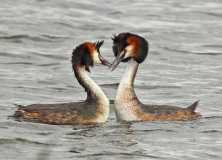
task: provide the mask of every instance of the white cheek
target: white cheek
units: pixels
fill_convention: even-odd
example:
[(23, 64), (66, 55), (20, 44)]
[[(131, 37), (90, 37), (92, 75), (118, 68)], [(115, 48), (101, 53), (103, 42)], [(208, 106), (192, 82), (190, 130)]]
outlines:
[(99, 60), (99, 55), (97, 51), (94, 51), (93, 55), (93, 59), (94, 63), (96, 63), (100, 64), (101, 62), (100, 58)]
[(126, 54), (125, 54), (124, 58), (128, 58), (128, 57), (132, 56), (133, 52), (133, 47), (134, 46), (130, 45), (128, 46), (127, 46), (125, 50), (126, 50)]

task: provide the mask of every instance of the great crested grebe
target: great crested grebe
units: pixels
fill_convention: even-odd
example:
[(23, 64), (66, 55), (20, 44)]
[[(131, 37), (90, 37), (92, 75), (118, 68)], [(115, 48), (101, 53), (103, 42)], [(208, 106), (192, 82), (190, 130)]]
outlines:
[(21, 120), (35, 122), (51, 124), (63, 125), (68, 124), (89, 124), (102, 123), (106, 121), (108, 117), (109, 113), (109, 101), (107, 97), (99, 86), (92, 80), (88, 74), (90, 66), (91, 68), (95, 63), (110, 66), (111, 64), (102, 57), (99, 50), (103, 43), (103, 41), (99, 41), (95, 43), (90, 42), (86, 42), (78, 46), (73, 50), (72, 57), (72, 66), (75, 75), (78, 81), (83, 87), (87, 93), (87, 97), (85, 101), (80, 102), (76, 102), (56, 104), (34, 104), (26, 106), (19, 106), (17, 110), (14, 115), (17, 120)]
[(138, 68), (139, 64), (143, 62), (147, 56), (149, 47), (147, 41), (142, 37), (138, 35), (130, 33), (121, 33), (112, 38), (113, 42), (113, 51), (116, 58), (115, 59), (110, 69), (113, 70), (117, 67), (120, 62), (127, 62), (128, 66), (124, 74), (118, 87), (117, 93), (115, 101), (115, 109), (118, 120), (127, 121), (170, 121), (191, 120), (200, 117), (200, 113), (194, 112), (198, 104), (198, 101), (194, 102), (193, 104), (186, 108), (182, 108), (174, 106), (164, 105), (148, 105), (142, 104), (135, 94), (134, 87), (134, 81)]

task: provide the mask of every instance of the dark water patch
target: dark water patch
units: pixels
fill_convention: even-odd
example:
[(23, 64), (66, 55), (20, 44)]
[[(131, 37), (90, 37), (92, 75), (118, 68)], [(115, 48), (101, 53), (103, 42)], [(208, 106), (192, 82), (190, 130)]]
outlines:
[(26, 86), (22, 85), (24, 86), (13, 86), (13, 88), (18, 89), (26, 89), (35, 90), (39, 88), (38, 86), (36, 87), (30, 86)]
[(37, 52), (29, 52), (29, 54), (31, 54), (35, 56), (38, 56), (51, 59), (62, 60), (66, 60), (67, 58), (63, 56), (52, 54), (48, 54)]
[(222, 89), (220, 89), (216, 91), (214, 92), (219, 95), (222, 94)]
[(135, 142), (131, 142), (133, 143), (130, 143), (125, 146), (130, 147), (137, 145), (139, 143)]
[(222, 52), (199, 52), (187, 51), (178, 49), (174, 49), (167, 47), (162, 47), (165, 49), (169, 51), (172, 51), (178, 53), (194, 54), (197, 55), (206, 55), (213, 56), (222, 55)]
[(34, 66), (45, 67), (56, 66), (61, 64), (59, 63), (52, 63), (38, 64), (31, 62), (7, 62), (5, 63), (0, 63), (0, 64), (9, 65), (29, 65)]
[(153, 14), (149, 12), (150, 13), (144, 13), (144, 16), (148, 18), (152, 18), (152, 19), (156, 18), (160, 19), (162, 17), (159, 15)]
[(221, 13), (211, 12), (201, 12), (200, 10), (199, 14), (200, 13), (212, 16), (220, 18), (222, 17), (222, 14)]
[(138, 131), (141, 132), (168, 132), (173, 133), (174, 132), (175, 133), (177, 131), (166, 129), (149, 129), (145, 130), (134, 130), (138, 132)]
[(66, 89), (67, 88), (63, 88), (59, 87), (61, 88), (57, 87), (50, 87), (50, 88), (59, 92), (65, 91)]
[(75, 135), (73, 132), (73, 137), (70, 137), (70, 139), (75, 139), (76, 140), (84, 138), (92, 138), (97, 136), (97, 133), (94, 132), (94, 133), (86, 131), (82, 132), (78, 132), (78, 134), (76, 133)]
[(88, 125), (75, 125), (73, 128), (73, 129), (75, 132), (78, 131), (76, 132), (81, 131), (79, 132), (84, 131), (89, 131), (89, 130), (101, 127), (105, 126), (102, 124), (90, 124)]
[(73, 85), (66, 85), (67, 88), (80, 88)]
[(54, 24), (57, 24), (71, 29), (77, 28), (76, 27), (68, 23), (58, 22), (54, 22)]
[(0, 128), (4, 129), (8, 129), (8, 127), (4, 126), (0, 126)]
[(142, 153), (141, 152), (137, 152), (137, 151), (129, 153), (123, 152), (108, 152), (104, 151), (106, 152), (100, 153), (89, 154), (81, 155), (76, 155), (76, 157), (81, 158), (94, 157), (98, 157), (96, 158), (100, 157), (111, 156), (113, 157), (118, 156), (130, 157), (128, 158), (132, 157), (130, 158), (134, 157), (147, 158), (159, 159), (163, 159), (163, 157), (156, 156)]
[(114, 16), (118, 15), (118, 16), (124, 13), (120, 11), (112, 11), (107, 14), (109, 15), (114, 15)]
[(149, 85), (151, 86), (145, 85), (136, 85), (135, 88), (142, 89), (147, 89), (151, 90), (160, 89), (181, 89), (182, 87), (181, 86), (177, 86), (165, 85), (151, 85), (153, 86)]
[(39, 64), (35, 66), (40, 66), (45, 67), (43, 66), (47, 67), (52, 66), (57, 66), (61, 64), (59, 63), (47, 63), (43, 64)]
[(42, 136), (48, 136), (54, 134), (51, 132), (38, 132), (40, 133), (35, 133)]
[[(207, 116), (203, 118), (205, 119), (222, 119), (222, 116), (208, 116), (210, 117)], [(220, 120), (220, 121), (221, 121), (222, 120)]]
[(54, 81), (43, 80), (40, 80), (36, 82), (40, 84), (51, 85), (56, 85), (58, 83)]
[(199, 133), (222, 133), (222, 131), (221, 130), (211, 129), (213, 130), (208, 130), (202, 131)]
[(0, 40), (9, 40), (16, 43), (22, 43), (24, 39), (25, 40), (29, 40), (37, 42), (52, 42), (52, 40), (48, 38), (43, 38), (38, 36), (22, 35), (23, 34), (19, 35), (5, 36), (0, 36)]
[[(90, 128), (92, 127), (88, 128), (75, 130), (76, 131), (68, 133), (65, 135), (70, 135), (74, 136), (75, 135), (80, 136), (83, 137), (81, 136), (86, 137), (91, 137), (95, 136), (96, 133), (90, 132), (92, 131), (96, 128)], [(71, 138), (75, 138), (77, 137), (73, 137)], [(86, 126), (81, 126), (84, 127)]]
[(185, 53), (189, 54), (190, 52), (189, 51), (181, 50), (173, 48), (167, 47), (161, 47), (164, 49), (168, 51), (178, 52), (181, 53)]
[(216, 44), (210, 44), (206, 45), (202, 45), (202, 47), (211, 48), (218, 48), (222, 49), (222, 45)]
[(44, 146), (55, 145), (53, 144), (48, 144), (35, 141), (27, 140), (29, 139), (19, 138), (10, 139), (6, 138), (0, 138), (0, 144), (15, 144), (20, 143), (29, 144), (44, 145)]
[(7, 52), (0, 52), (0, 56), (6, 57), (19, 58), (27, 58), (27, 56), (20, 54), (11, 53)]
[(106, 123), (102, 124), (86, 125), (75, 125), (72, 132), (67, 133), (65, 134), (69, 137), (66, 138), (75, 139), (81, 139), (85, 137), (90, 137), (99, 136), (97, 135), (102, 134), (102, 136), (110, 135), (111, 133), (106, 134), (105, 132), (104, 134), (104, 130), (115, 129), (121, 127), (119, 126), (121, 125), (117, 125), (120, 127), (115, 126), (116, 125), (112, 126), (106, 126), (108, 125), (106, 124), (110, 122), (106, 122)]
[(112, 99), (108, 101), (111, 103), (109, 104), (114, 104), (115, 102), (116, 101)]
[(41, 36), (47, 38), (47, 39), (58, 40), (64, 40), (68, 38), (69, 37), (63, 36), (50, 35), (46, 34), (41, 34)]
[(106, 84), (100, 84), (101, 87), (105, 87), (109, 88), (111, 87), (114, 88), (112, 87), (117, 88), (119, 84), (120, 83), (108, 83)]
[(201, 55), (208, 55), (213, 56), (222, 55), (222, 52), (191, 52), (192, 54)]
[(161, 53), (157, 51), (152, 51), (152, 53), (151, 54), (155, 56), (159, 56)]
[(99, 25), (93, 24), (88, 23), (90, 24), (85, 24), (80, 26), (80, 28), (82, 28), (83, 30), (90, 31), (94, 31), (92, 32), (96, 31), (100, 31), (101, 29), (102, 28), (97, 26)]
[(51, 159), (49, 158), (51, 154), (52, 151), (46, 148), (47, 149), (45, 149), (38, 153), (36, 157), (37, 157), (36, 160), (47, 160)]
[(205, 152), (205, 155), (213, 159), (217, 158), (221, 158), (222, 157), (212, 153), (209, 153)]
[(75, 153), (81, 153), (81, 152), (73, 149), (68, 152)]
[(6, 63), (2, 63), (0, 64), (11, 65), (34, 65), (34, 63), (28, 62), (8, 62)]
[(8, 33), (4, 31), (0, 31), (0, 36), (7, 36), (8, 34)]

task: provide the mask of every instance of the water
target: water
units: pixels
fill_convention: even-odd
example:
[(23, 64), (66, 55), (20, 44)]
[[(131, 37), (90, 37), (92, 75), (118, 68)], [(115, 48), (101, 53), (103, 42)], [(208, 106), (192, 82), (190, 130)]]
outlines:
[[(41, 159), (64, 160), (76, 159), (80, 160), (117, 159), (143, 159), (172, 160), (181, 159), (186, 160), (222, 159), (222, 73), (222, 0), (164, 0), (127, 0), (119, 1), (87, 0), (78, 1), (64, 0), (1, 0), (0, 5), (0, 108), (0, 159), (7, 160)], [(144, 36), (150, 42), (150, 50), (148, 58), (140, 67), (135, 84), (137, 94), (144, 103), (167, 104), (186, 106), (199, 98), (200, 104), (197, 110), (203, 114), (203, 118), (195, 121), (187, 122), (153, 122), (125, 124), (116, 122), (114, 113), (112, 112), (108, 122), (102, 125), (94, 126), (59, 126), (22, 122), (18, 122), (7, 118), (17, 109), (14, 104), (53, 103), (77, 101), (84, 98), (84, 91), (78, 84), (73, 75), (70, 62), (71, 53), (74, 46), (87, 40), (106, 40), (101, 52), (110, 61), (114, 60), (111, 48), (112, 42), (110, 38), (113, 34), (126, 31), (136, 33)], [(117, 70), (110, 72), (106, 67), (98, 66), (93, 69), (92, 77), (99, 83), (112, 100), (115, 96), (116, 88), (124, 69), (125, 65), (121, 64)]]

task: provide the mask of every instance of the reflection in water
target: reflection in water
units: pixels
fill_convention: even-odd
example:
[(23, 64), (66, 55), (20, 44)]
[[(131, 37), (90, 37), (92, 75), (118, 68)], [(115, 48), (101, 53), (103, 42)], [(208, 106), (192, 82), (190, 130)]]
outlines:
[[(94, 158), (104, 157), (108, 155), (113, 156), (113, 158), (119, 158), (122, 156), (127, 156), (125, 157), (134, 156), (143, 156), (145, 155), (140, 155), (136, 152), (140, 152), (140, 149), (135, 145), (137, 144), (134, 133), (133, 135), (133, 130), (129, 129), (131, 124), (127, 123), (125, 124), (121, 124), (109, 126), (106, 125), (102, 126), (91, 127), (86, 129), (81, 129), (70, 134), (68, 135), (74, 135), (73, 139), (78, 139), (78, 141), (84, 141), (77, 147), (75, 144), (70, 151), (70, 152), (75, 153), (75, 157), (79, 158), (96, 157)], [(133, 153), (128, 153), (125, 151), (123, 151), (119, 148), (127, 148), (133, 151), (131, 152)], [(106, 151), (107, 148), (111, 149), (111, 151)]]

